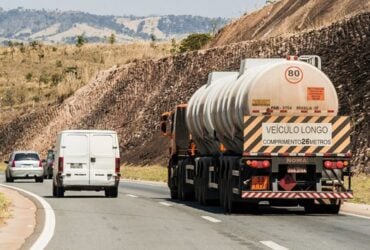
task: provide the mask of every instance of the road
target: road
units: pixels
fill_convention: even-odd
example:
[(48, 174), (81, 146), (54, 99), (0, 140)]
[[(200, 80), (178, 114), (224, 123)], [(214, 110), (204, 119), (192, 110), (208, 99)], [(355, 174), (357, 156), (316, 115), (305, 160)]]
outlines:
[(370, 249), (370, 220), (346, 215), (305, 215), (301, 209), (297, 208), (284, 209), (278, 208), (262, 208), (258, 214), (243, 214), (227, 215), (223, 213), (221, 208), (216, 206), (204, 207), (199, 205), (195, 202), (174, 202), (169, 199), (169, 194), (167, 186), (144, 183), (121, 182), (118, 198), (105, 198), (102, 192), (66, 192), (66, 198), (52, 198), (51, 193), (52, 188), (50, 179), (42, 183), (38, 183), (23, 181), (17, 181), (11, 185), (30, 191), (44, 198), (54, 210), (56, 219), (56, 225), (54, 235), (46, 249), (200, 249)]

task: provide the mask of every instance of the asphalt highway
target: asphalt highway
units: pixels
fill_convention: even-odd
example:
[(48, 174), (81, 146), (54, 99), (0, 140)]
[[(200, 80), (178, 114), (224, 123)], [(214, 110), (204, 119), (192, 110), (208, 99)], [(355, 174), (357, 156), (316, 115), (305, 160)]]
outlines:
[(118, 198), (105, 198), (103, 192), (79, 192), (67, 191), (64, 198), (52, 198), (52, 182), (46, 179), (43, 183), (34, 183), (34, 181), (17, 181), (11, 185), (27, 190), (44, 198), (51, 206), (55, 213), (56, 223), (54, 234), (46, 249), (200, 249), (370, 249), (370, 220), (346, 215), (309, 215), (304, 213), (302, 208), (279, 208), (261, 207), (259, 212), (254, 214), (242, 213), (230, 215), (224, 214), (221, 208), (217, 206), (202, 207), (195, 202), (179, 202), (170, 200), (168, 188), (164, 185), (145, 183), (121, 182)]

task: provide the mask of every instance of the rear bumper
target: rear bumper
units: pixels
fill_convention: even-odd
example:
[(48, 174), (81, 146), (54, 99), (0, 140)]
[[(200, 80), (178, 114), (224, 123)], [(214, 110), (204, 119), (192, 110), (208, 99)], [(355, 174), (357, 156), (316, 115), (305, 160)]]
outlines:
[(282, 192), (256, 191), (258, 192), (250, 191), (246, 191), (242, 192), (242, 198), (245, 199), (352, 199), (353, 197), (353, 193), (351, 192)]
[(13, 178), (29, 178), (42, 177), (44, 173), (44, 171), (41, 167), (40, 169), (11, 169), (10, 172), (10, 176)]

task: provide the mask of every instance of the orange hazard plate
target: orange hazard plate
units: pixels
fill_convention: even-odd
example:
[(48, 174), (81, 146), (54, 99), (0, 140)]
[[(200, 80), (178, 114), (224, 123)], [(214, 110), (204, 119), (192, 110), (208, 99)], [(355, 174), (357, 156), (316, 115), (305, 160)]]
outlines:
[(269, 187), (269, 176), (254, 176), (256, 177), (252, 177), (252, 185), (251, 189), (254, 190), (267, 190)]

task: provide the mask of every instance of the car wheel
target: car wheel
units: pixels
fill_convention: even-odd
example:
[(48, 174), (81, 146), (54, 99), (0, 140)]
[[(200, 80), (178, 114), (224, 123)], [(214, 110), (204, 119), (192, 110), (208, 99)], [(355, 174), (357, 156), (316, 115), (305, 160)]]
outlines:
[(52, 194), (53, 192), (53, 197), (57, 197), (57, 188), (53, 182)]
[(58, 187), (57, 185), (56, 189), (57, 197), (64, 197), (64, 195), (65, 191), (63, 187)]

